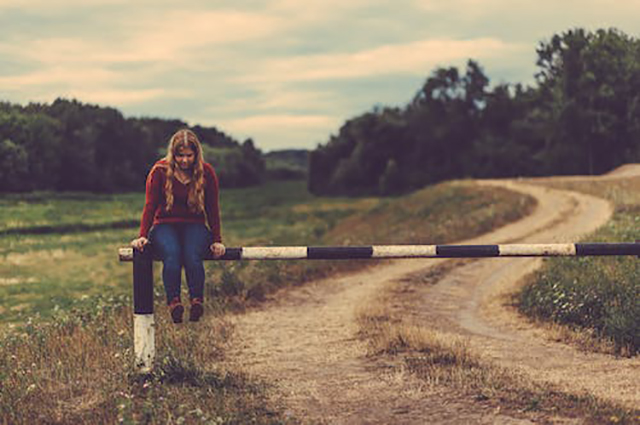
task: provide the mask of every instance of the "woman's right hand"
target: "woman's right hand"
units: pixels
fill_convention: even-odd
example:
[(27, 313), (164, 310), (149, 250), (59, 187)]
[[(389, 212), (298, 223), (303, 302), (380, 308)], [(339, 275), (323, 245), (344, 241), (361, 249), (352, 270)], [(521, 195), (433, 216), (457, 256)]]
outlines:
[(148, 239), (144, 237), (140, 237), (131, 241), (131, 246), (135, 249), (139, 250), (140, 252), (144, 251), (144, 247), (149, 243)]

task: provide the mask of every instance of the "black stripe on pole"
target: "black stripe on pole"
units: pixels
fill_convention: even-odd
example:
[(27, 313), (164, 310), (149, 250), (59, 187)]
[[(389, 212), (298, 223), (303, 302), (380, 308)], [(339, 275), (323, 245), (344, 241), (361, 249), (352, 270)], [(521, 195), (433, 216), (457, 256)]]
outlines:
[(205, 260), (242, 260), (242, 247), (239, 248), (226, 248), (225, 253), (222, 257), (214, 258), (212, 253), (209, 249), (205, 257)]
[(226, 260), (238, 260), (242, 259), (242, 248), (227, 248), (225, 252), (225, 255), (221, 257), (221, 259)]
[(436, 245), (436, 252), (438, 257), (490, 257), (499, 256), (499, 249), (498, 245)]
[(153, 314), (153, 259), (152, 250), (149, 245), (143, 252), (133, 249), (133, 264), (134, 314)]
[(600, 256), (617, 255), (640, 255), (640, 244), (636, 243), (584, 243), (580, 244), (575, 244), (576, 248), (576, 256), (591, 256), (596, 255)]
[(371, 258), (373, 254), (373, 246), (363, 246), (359, 247), (307, 247), (307, 259), (364, 259)]

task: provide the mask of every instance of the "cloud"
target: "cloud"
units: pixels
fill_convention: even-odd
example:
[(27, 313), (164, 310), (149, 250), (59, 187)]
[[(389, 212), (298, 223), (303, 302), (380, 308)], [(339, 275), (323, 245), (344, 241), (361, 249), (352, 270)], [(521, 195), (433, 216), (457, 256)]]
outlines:
[(495, 30), (499, 30), (501, 26), (511, 27), (515, 23), (519, 23), (525, 27), (533, 27), (547, 32), (554, 22), (561, 24), (559, 28), (553, 30), (566, 29), (567, 25), (572, 26), (601, 26), (607, 19), (626, 20), (629, 14), (634, 14), (640, 12), (640, 3), (636, 0), (619, 0), (614, 3), (608, 0), (572, 0), (560, 1), (554, 0), (522, 1), (516, 2), (508, 0), (450, 0), (445, 2), (437, 0), (414, 0), (414, 6), (432, 15), (442, 16), (448, 23), (459, 22), (466, 22), (473, 23), (484, 22), (493, 25)]
[(87, 89), (71, 89), (65, 92), (65, 97), (69, 97), (79, 99), (84, 102), (95, 103), (103, 105), (127, 105), (140, 103), (163, 98), (173, 98), (177, 97), (184, 98), (190, 95), (184, 91), (180, 91), (161, 89), (146, 89), (138, 90), (132, 89), (128, 90), (116, 89), (91, 90)]
[(92, 0), (88, 1), (82, 0), (0, 0), (0, 8), (8, 9), (9, 8), (18, 9), (33, 8), (39, 11), (44, 11), (50, 9), (57, 9), (65, 7), (93, 7), (103, 5), (121, 5), (131, 3), (127, 0)]
[(106, 35), (94, 33), (90, 30), (82, 37), (73, 34), (48, 36), (44, 33), (27, 38), (19, 34), (16, 41), (0, 43), (0, 54), (20, 65), (11, 74), (0, 76), (0, 86), (17, 88), (25, 93), (39, 93), (34, 97), (38, 99), (46, 98), (55, 86), (59, 95), (78, 96), (82, 101), (105, 102), (119, 106), (170, 96), (176, 96), (176, 91), (168, 91), (161, 88), (170, 84), (166, 78), (171, 75), (174, 83), (182, 78), (181, 87), (192, 85), (189, 76), (197, 66), (193, 63), (202, 51), (210, 51), (215, 47), (263, 37), (278, 31), (278, 19), (250, 12), (193, 10), (185, 9), (172, 9), (153, 13), (146, 13), (136, 10), (120, 19), (113, 19), (110, 23), (114, 31)]
[(46, 86), (55, 84), (70, 85), (87, 85), (112, 83), (118, 79), (115, 73), (103, 68), (69, 67), (55, 66), (39, 71), (29, 72), (17, 75), (5, 76), (0, 76), (0, 85), (5, 86), (16, 86), (24, 88), (30, 86)]
[[(486, 14), (495, 14), (495, 12), (500, 12), (504, 15), (512, 11), (511, 15), (521, 14), (523, 9), (530, 10), (537, 10), (542, 13), (559, 8), (575, 11), (578, 6), (583, 12), (585, 8), (593, 8), (602, 7), (611, 10), (612, 3), (608, 0), (572, 0), (561, 2), (554, 0), (539, 0), (535, 2), (514, 2), (511, 0), (451, 0), (444, 2), (437, 0), (415, 0), (414, 4), (420, 8), (427, 11), (449, 11), (454, 10), (461, 14), (477, 15)], [(640, 4), (635, 0), (616, 0), (614, 9), (640, 9)]]
[[(444, 2), (436, 0), (416, 0), (415, 4), (420, 8), (429, 12), (438, 12), (455, 10), (458, 14), (465, 15), (480, 15), (478, 14), (493, 12), (499, 8), (506, 10), (505, 8), (514, 6), (514, 2), (505, 0), (449, 0), (448, 2)], [(540, 0), (536, 2), (536, 7), (540, 7), (544, 0)]]
[(41, 102), (51, 102), (57, 98), (73, 98), (85, 103), (98, 104), (102, 106), (117, 106), (121, 107), (139, 104), (146, 102), (155, 101), (160, 99), (185, 98), (190, 95), (182, 91), (158, 89), (128, 89), (106, 88), (97, 90), (84, 88), (59, 88), (58, 87), (33, 90), (8, 90), (14, 92), (12, 97), (15, 97), (17, 91), (21, 94), (18, 101)]
[(285, 130), (305, 128), (305, 129), (314, 128), (326, 128), (336, 123), (336, 118), (323, 115), (293, 115), (289, 114), (275, 115), (264, 114), (266, 115), (256, 115), (233, 119), (226, 120), (222, 120), (221, 124), (225, 127), (240, 129), (244, 132), (251, 132), (254, 130), (271, 130), (276, 129)]
[(325, 141), (330, 131), (340, 125), (340, 118), (324, 115), (263, 114), (224, 120), (216, 119), (214, 123), (205, 119), (198, 121), (213, 125), (241, 139), (252, 138), (259, 143), (260, 147), (267, 150), (293, 148), (313, 148), (317, 143)]
[(116, 50), (104, 55), (104, 59), (110, 61), (143, 61), (166, 60), (175, 61), (176, 66), (184, 66), (186, 62), (199, 54), (198, 49), (225, 45), (250, 40), (258, 40), (278, 32), (282, 23), (279, 18), (261, 14), (244, 12), (219, 10), (215, 11), (195, 10), (173, 10), (158, 16), (149, 17), (143, 16), (136, 18), (127, 24), (134, 28), (128, 47), (122, 52)]
[(449, 65), (453, 61), (471, 58), (487, 58), (504, 56), (529, 48), (529, 46), (510, 44), (497, 39), (486, 38), (467, 40), (429, 39), (403, 44), (387, 45), (352, 53), (339, 53), (298, 56), (265, 61), (264, 65), (253, 72), (235, 78), (241, 82), (283, 82), (357, 78), (380, 75), (403, 74), (415, 74), (424, 75), (435, 66)]
[(31, 61), (47, 64), (74, 63), (93, 63), (108, 64), (134, 62), (166, 61), (177, 67), (184, 67), (186, 62), (197, 56), (200, 49), (265, 37), (279, 30), (279, 19), (252, 13), (224, 11), (171, 10), (158, 14), (133, 16), (114, 23), (116, 39), (105, 39), (102, 34), (87, 34), (84, 38), (73, 35), (57, 37), (42, 36), (22, 41), (20, 47), (4, 43), (0, 48), (5, 51), (10, 51), (15, 55)]
[(55, 66), (49, 69), (10, 76), (0, 76), (0, 87), (5, 87), (6, 92), (21, 93), (27, 96), (31, 101), (51, 101), (58, 97), (76, 98), (84, 102), (121, 106), (145, 102), (162, 98), (186, 98), (192, 95), (188, 90), (182, 89), (146, 88), (118, 88), (117, 86), (125, 81), (124, 76), (104, 68), (94, 67)]
[(262, 113), (266, 111), (280, 111), (284, 110), (291, 111), (300, 110), (313, 111), (332, 109), (340, 99), (341, 95), (329, 90), (298, 89), (279, 83), (255, 86), (250, 94), (233, 97), (223, 102), (217, 103), (206, 109), (208, 113), (215, 116), (222, 114), (226, 116), (256, 112)]

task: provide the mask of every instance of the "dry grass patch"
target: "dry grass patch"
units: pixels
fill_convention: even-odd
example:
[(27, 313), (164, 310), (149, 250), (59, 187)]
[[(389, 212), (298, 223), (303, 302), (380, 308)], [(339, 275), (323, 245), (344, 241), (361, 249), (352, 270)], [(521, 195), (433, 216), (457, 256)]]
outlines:
[(444, 385), (473, 399), (516, 415), (521, 415), (547, 424), (563, 418), (578, 418), (585, 423), (594, 424), (609, 423), (640, 424), (640, 410), (627, 410), (587, 395), (569, 394), (556, 389), (551, 386), (535, 383), (516, 371), (500, 367), (470, 351), (468, 342), (464, 337), (438, 331), (402, 318), (402, 310), (398, 305), (398, 291), (402, 291), (396, 284), (380, 294), (378, 298), (359, 309), (357, 315), (360, 336), (368, 342), (369, 356), (388, 356), (402, 361), (407, 369), (431, 385)]
[(168, 322), (163, 310), (157, 316), (157, 354), (156, 366), (152, 375), (140, 376), (132, 367), (132, 347), (131, 310), (127, 307), (114, 308), (102, 306), (96, 311), (75, 311), (53, 319), (49, 324), (29, 323), (19, 332), (4, 335), (0, 353), (0, 423), (15, 424), (54, 423), (72, 424), (129, 423), (163, 424), (170, 423), (283, 423), (278, 413), (267, 409), (261, 384), (249, 381), (241, 375), (216, 367), (222, 357), (222, 347), (231, 331), (230, 326), (219, 317), (209, 317), (201, 323), (176, 326)]

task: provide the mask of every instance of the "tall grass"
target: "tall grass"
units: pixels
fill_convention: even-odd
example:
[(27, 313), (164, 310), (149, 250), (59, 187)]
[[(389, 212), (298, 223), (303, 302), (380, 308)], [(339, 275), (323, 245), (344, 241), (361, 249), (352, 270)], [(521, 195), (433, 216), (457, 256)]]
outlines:
[(224, 324), (213, 322), (179, 329), (168, 324), (164, 316), (158, 315), (160, 332), (157, 339), (157, 355), (160, 360), (153, 375), (140, 376), (132, 368), (132, 344), (131, 311), (128, 306), (111, 298), (87, 307), (58, 313), (50, 322), (28, 322), (21, 333), (12, 333), (3, 338), (0, 350), (0, 424), (67, 423), (71, 424), (122, 423), (171, 424), (192, 423), (276, 424), (285, 422), (281, 415), (267, 407), (261, 384), (249, 381), (240, 374), (217, 368), (226, 336)]

